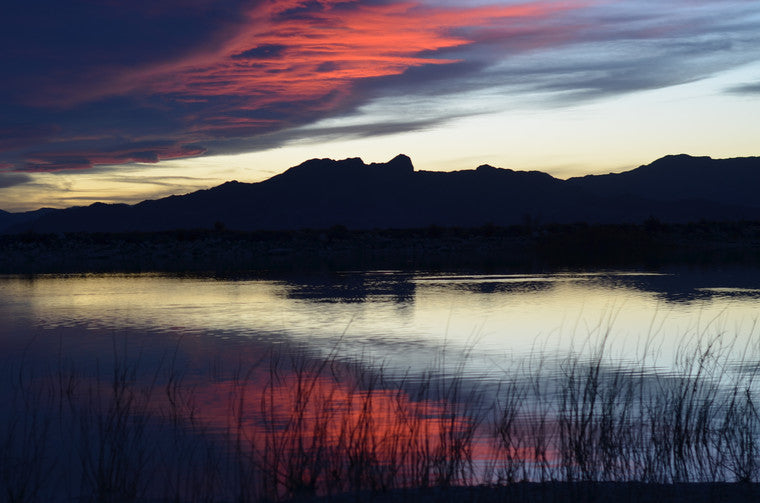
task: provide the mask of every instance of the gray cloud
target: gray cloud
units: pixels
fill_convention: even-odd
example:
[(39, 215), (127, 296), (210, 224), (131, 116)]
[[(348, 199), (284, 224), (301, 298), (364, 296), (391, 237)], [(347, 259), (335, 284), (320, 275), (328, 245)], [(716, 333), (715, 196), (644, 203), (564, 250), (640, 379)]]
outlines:
[(760, 94), (760, 82), (756, 83), (750, 83), (734, 86), (727, 89), (727, 92), (737, 94), (748, 94), (746, 95)]
[[(13, 50), (0, 58), (11, 77), (0, 84), (0, 133), (0, 164), (14, 166), (19, 170), (72, 170), (112, 163), (147, 162), (206, 153), (231, 153), (272, 148), (303, 138), (322, 139), (384, 135), (430, 128), (462, 116), (511, 107), (522, 101), (549, 107), (692, 82), (760, 59), (760, 3), (753, 1), (629, 0), (560, 11), (547, 16), (508, 19), (501, 25), (460, 27), (454, 34), (472, 42), (420, 55), (457, 62), (414, 66), (397, 75), (357, 79), (349, 86), (315, 97), (286, 96), (250, 106), (250, 96), (258, 91), (241, 86), (239, 93), (213, 93), (214, 86), (231, 86), (236, 80), (255, 73), (264, 60), (282, 60), (278, 71), (287, 75), (289, 51), (285, 44), (265, 42), (243, 46), (230, 57), (240, 74), (206, 75), (202, 65), (206, 52), (223, 45), (226, 36), (240, 32), (241, 2), (225, 2), (218, 8), (209, 0), (195, 0), (187, 11), (181, 2), (160, 3), (139, 2), (126, 8), (113, 1), (96, 9), (115, 25), (108, 34), (80, 9), (71, 21), (77, 30), (67, 40), (56, 19), (19, 18), (17, 36), (30, 26), (41, 27), (40, 36), (29, 49), (32, 64)], [(141, 60), (157, 66), (197, 52), (199, 76), (184, 93), (155, 86), (148, 68), (140, 66)], [(63, 100), (68, 106), (46, 106), (52, 98), (91, 90), (86, 79), (95, 74), (109, 74), (116, 85), (129, 80), (122, 90), (110, 89), (83, 103)], [(138, 33), (141, 9), (158, 9), (143, 28), (145, 34), (134, 47), (116, 41), (99, 48), (98, 42), (104, 35)], [(283, 20), (308, 22), (325, 7), (318, 2), (309, 2), (279, 15)], [(341, 64), (328, 60), (313, 66), (315, 80), (341, 68)], [(748, 83), (726, 89), (730, 93), (757, 94), (760, 84)], [(182, 11), (178, 23), (165, 32), (160, 30), (175, 8)], [(347, 10), (390, 2), (363, 0), (339, 7)], [(485, 105), (469, 98), (485, 91), (493, 100)], [(117, 61), (105, 64), (105, 55), (118, 49)], [(58, 63), (67, 54), (73, 68)], [(338, 119), (326, 127), (318, 124), (323, 119)], [(365, 111), (382, 102), (386, 110)], [(6, 183), (26, 183), (6, 176)], [(4, 33), (0, 40), (13, 39), (13, 34)], [(467, 7), (464, 1), (446, 3)], [(245, 2), (247, 8), (261, 2)], [(55, 89), (44, 83), (57, 82)]]
[[(492, 111), (521, 105), (554, 107), (698, 81), (755, 61), (760, 61), (760, 32), (757, 28), (760, 17), (760, 3), (744, 1), (719, 1), (694, 3), (686, 0), (674, 0), (666, 4), (646, 0), (603, 4), (598, 7), (570, 12), (566, 15), (512, 31), (468, 34), (480, 40), (473, 44), (441, 52), (439, 56), (462, 59), (458, 64), (412, 68), (400, 76), (367, 81), (358, 85), (367, 102), (383, 97), (391, 101), (393, 96), (404, 96), (404, 100), (432, 98), (430, 107), (444, 110), (447, 102), (467, 101), (466, 96), (484, 92), (495, 98), (488, 104)], [(756, 93), (760, 86), (750, 84), (733, 88), (731, 92)], [(481, 113), (475, 106), (472, 113)], [(447, 120), (442, 111), (441, 121)]]
[(287, 46), (279, 44), (265, 44), (250, 49), (237, 54), (233, 55), (233, 59), (258, 59), (277, 58), (282, 56), (287, 47)]
[(28, 183), (32, 181), (31, 176), (25, 173), (14, 173), (0, 172), (0, 188), (7, 188), (16, 186)]

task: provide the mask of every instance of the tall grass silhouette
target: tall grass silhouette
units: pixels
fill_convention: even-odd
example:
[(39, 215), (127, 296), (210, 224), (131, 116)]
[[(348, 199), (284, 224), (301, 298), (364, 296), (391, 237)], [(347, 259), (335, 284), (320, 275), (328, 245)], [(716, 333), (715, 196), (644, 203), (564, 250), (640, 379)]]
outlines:
[(8, 404), (0, 415), (0, 492), (8, 502), (59, 501), (135, 502), (140, 501), (205, 502), (282, 501), (383, 494), (408, 489), (511, 486), (523, 482), (588, 484), (618, 482), (665, 484), (700, 482), (757, 482), (760, 475), (760, 417), (757, 404), (757, 348), (735, 348), (729, 335), (700, 335), (684, 341), (669, 371), (658, 370), (644, 353), (634, 362), (617, 362), (607, 357), (608, 341), (604, 335), (588, 350), (559, 355), (536, 354), (506, 372), (497, 388), (487, 388), (469, 380), (463, 366), (447, 367), (442, 356), (428, 371), (400, 374), (365, 359), (343, 360), (335, 353), (319, 358), (304, 348), (283, 348), (231, 369), (212, 363), (206, 376), (188, 376), (169, 359), (145, 373), (139, 361), (122, 357), (115, 348), (113, 361), (87, 372), (62, 358), (46, 369), (19, 361), (3, 369), (2, 398)]

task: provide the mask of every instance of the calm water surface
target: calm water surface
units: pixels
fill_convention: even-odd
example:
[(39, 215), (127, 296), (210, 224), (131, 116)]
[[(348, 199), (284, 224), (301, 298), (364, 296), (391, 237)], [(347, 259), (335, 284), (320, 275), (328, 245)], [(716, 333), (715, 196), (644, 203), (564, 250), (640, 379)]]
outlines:
[(212, 347), (222, 355), (252, 358), (274, 346), (294, 345), (314, 353), (363, 358), (398, 370), (427, 368), (443, 354), (450, 364), (461, 364), (460, 356), (467, 352), (467, 372), (480, 377), (503, 373), (505, 362), (531, 357), (593, 351), (605, 337), (608, 357), (619, 362), (638, 361), (644, 355), (655, 365), (667, 368), (683, 343), (720, 336), (742, 355), (753, 354), (758, 338), (757, 320), (760, 313), (760, 272), (753, 270), (680, 270), (661, 272), (599, 272), (522, 275), (413, 274), (394, 272), (355, 272), (284, 279), (241, 279), (167, 276), (154, 274), (16, 277), (0, 277), (0, 342), (6, 355), (21, 355), (31, 361), (70, 351), (73, 358), (87, 360), (111, 358), (115, 345), (138, 352), (146, 360), (173, 349), (191, 359), (202, 359)]
[[(584, 476), (606, 480), (756, 480), (760, 450), (747, 450), (760, 435), (755, 406), (760, 362), (760, 270), (727, 269), (490, 275), (354, 272), (272, 279), (188, 277), (160, 275), (0, 276), (0, 457), (14, 461), (0, 479), (4, 493), (37, 494), (40, 501), (76, 501), (116, 495), (168, 501), (228, 501), (288, 498), (306, 489), (320, 493), (427, 484), (488, 484), (516, 479), (551, 480)], [(579, 439), (596, 458), (574, 457), (568, 442)], [(698, 434), (703, 443), (673, 444), (685, 432)], [(698, 423), (673, 423), (682, 418), (705, 418)]]

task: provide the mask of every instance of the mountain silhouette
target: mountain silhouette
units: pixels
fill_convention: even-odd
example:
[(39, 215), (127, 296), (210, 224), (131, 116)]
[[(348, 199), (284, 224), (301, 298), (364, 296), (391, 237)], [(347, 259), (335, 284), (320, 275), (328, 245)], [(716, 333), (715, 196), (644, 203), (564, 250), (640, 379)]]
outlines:
[(24, 212), (13, 213), (1, 210), (0, 211), (0, 232), (10, 227), (22, 227), (22, 224), (36, 220), (41, 217), (50, 213), (59, 212), (65, 210), (58, 210), (50, 208), (42, 208), (37, 210)]
[(757, 184), (760, 179), (760, 158), (756, 157), (715, 160), (709, 157), (693, 157), (681, 154), (664, 157), (648, 165), (618, 174), (594, 175), (569, 179), (568, 184), (582, 187), (586, 190), (595, 194), (615, 197), (628, 195), (665, 202), (695, 200), (707, 201), (732, 206), (760, 206), (760, 200), (757, 195)]
[(627, 172), (585, 176), (562, 180), (538, 171), (516, 171), (483, 165), (475, 169), (447, 172), (415, 171), (410, 158), (401, 154), (388, 162), (367, 164), (357, 157), (342, 160), (312, 159), (259, 183), (228, 182), (206, 190), (128, 205), (96, 203), (87, 207), (0, 214), (0, 230), (7, 232), (106, 232), (151, 231), (223, 227), (232, 230), (287, 230), (307, 228), (323, 229), (338, 225), (353, 229), (428, 227), (432, 225), (449, 226), (513, 225), (529, 222), (552, 223), (638, 223), (653, 217), (665, 222), (760, 219), (760, 199), (753, 194), (760, 185), (760, 158), (715, 159), (683, 155), (669, 156)]

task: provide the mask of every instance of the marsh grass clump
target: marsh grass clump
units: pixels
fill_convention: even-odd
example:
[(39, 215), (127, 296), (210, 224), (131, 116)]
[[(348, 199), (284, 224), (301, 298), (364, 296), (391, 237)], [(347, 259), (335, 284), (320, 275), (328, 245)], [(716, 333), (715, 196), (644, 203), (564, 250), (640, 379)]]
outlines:
[(0, 414), (0, 498), (8, 502), (61, 501), (126, 502), (232, 502), (321, 500), (405, 495), (414, 500), (414, 491), (448, 491), (460, 499), (464, 487), (503, 499), (497, 488), (510, 488), (513, 499), (537, 497), (532, 485), (584, 489), (575, 500), (592, 499), (594, 489), (622, 483), (659, 487), (698, 483), (741, 483), (753, 488), (760, 477), (760, 425), (755, 378), (758, 369), (749, 347), (737, 351), (725, 335), (694, 336), (676, 354), (672, 372), (659, 371), (646, 358), (618, 363), (608, 357), (608, 342), (604, 334), (586, 350), (550, 357), (540, 353), (518, 365), (507, 365), (499, 385), (488, 387), (469, 378), (463, 364), (448, 366), (443, 353), (428, 371), (400, 373), (361, 358), (353, 361), (337, 358), (337, 350), (319, 358), (304, 348), (284, 348), (232, 368), (213, 363), (206, 375), (188, 374), (170, 358), (152, 367), (114, 351), (114, 359), (87, 371), (62, 357), (49, 368), (14, 361), (3, 367), (2, 399), (7, 405)]

